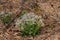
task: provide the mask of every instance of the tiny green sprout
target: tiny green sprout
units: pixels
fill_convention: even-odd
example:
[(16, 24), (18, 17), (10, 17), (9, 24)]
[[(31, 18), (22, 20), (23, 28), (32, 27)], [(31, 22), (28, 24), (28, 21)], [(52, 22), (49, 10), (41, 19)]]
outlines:
[(21, 17), (26, 13), (27, 13), (27, 10), (23, 9), (25, 10), (22, 10), (18, 17), (22, 18)]
[(21, 0), (24, 2), (29, 1), (27, 0)]
[(29, 14), (24, 14), (21, 19), (17, 19), (16, 23), (16, 27), (17, 25), (20, 29), (22, 37), (23, 36), (26, 36), (24, 35), (29, 36), (34, 36), (38, 34), (40, 29), (41, 28), (43, 24), (41, 16), (36, 15), (33, 13), (27, 13)]
[(49, 29), (53, 29), (54, 27), (54, 25), (52, 24), (50, 24), (48, 25)]

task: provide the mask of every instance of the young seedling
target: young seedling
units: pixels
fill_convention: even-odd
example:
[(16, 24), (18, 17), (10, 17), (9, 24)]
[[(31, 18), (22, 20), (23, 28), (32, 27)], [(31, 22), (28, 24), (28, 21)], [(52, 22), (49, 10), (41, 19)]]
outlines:
[(44, 25), (43, 21), (41, 17), (41, 16), (36, 15), (33, 13), (26, 13), (28, 14), (24, 14), (21, 18), (22, 19), (18, 18), (16, 22), (16, 27), (17, 25), (20, 29), (21, 33), (21, 35), (26, 36), (24, 35), (29, 36), (34, 36), (39, 33), (40, 28)]
[(10, 15), (8, 11), (7, 13), (4, 13), (0, 15), (0, 17), (2, 21), (4, 24), (8, 24), (11, 20), (11, 13)]

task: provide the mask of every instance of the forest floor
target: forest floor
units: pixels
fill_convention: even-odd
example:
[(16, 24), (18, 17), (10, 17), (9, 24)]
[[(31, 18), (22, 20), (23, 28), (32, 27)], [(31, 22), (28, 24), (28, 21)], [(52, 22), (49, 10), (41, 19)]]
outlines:
[[(15, 16), (13, 18), (15, 19), (13, 20), (11, 20), (13, 21), (9, 24), (7, 26), (2, 23), (0, 19), (0, 40), (60, 40), (60, 0), (0, 0), (0, 12), (11, 12), (14, 14), (12, 16)], [(19, 15), (22, 10), (27, 10), (29, 12), (33, 12), (37, 14), (37, 15), (41, 15), (44, 19), (44, 23), (45, 25), (42, 29), (41, 27), (41, 31), (40, 34), (33, 37), (29, 37), (29, 36), (24, 37), (20, 36), (19, 31), (18, 29), (20, 28), (16, 27), (15, 28), (14, 20), (15, 20), (18, 15)]]

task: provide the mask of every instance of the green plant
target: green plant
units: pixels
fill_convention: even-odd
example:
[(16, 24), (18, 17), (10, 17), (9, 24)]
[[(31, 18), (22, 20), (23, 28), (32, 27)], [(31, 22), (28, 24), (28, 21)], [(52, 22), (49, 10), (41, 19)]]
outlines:
[(22, 31), (22, 35), (34, 35), (38, 34), (39, 28), (40, 30), (41, 25), (37, 25), (39, 24), (36, 22), (32, 23), (34, 22), (27, 20), (29, 21), (24, 21), (26, 22), (22, 25), (21, 23), (19, 27), (22, 27), (20, 28)]
[(0, 16), (2, 21), (4, 24), (8, 24), (11, 20), (11, 15), (9, 13), (5, 13)]
[(25, 35), (29, 36), (33, 36), (39, 33), (39, 29), (42, 27), (43, 23), (41, 18), (42, 17), (34, 14), (34, 13), (30, 13), (28, 14), (24, 14), (20, 20), (19, 18), (16, 22), (16, 25), (19, 26), (21, 33), (23, 36)]

